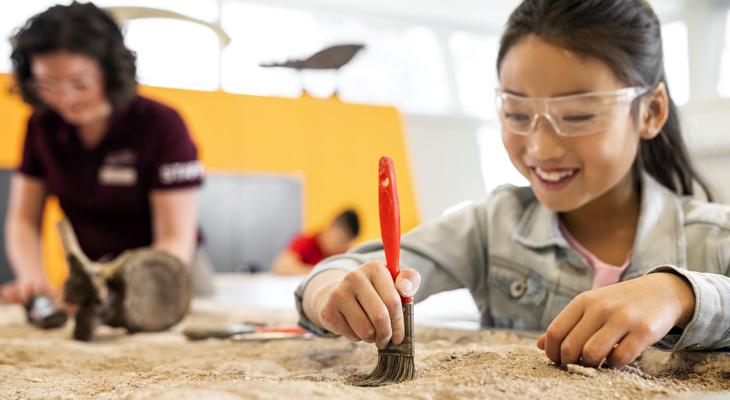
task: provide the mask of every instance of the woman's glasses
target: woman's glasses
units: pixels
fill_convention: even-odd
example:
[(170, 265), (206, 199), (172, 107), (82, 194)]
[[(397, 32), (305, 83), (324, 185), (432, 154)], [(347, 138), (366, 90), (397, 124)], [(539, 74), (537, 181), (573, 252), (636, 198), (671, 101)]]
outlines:
[(499, 88), (496, 92), (496, 105), (498, 114), (503, 126), (511, 133), (521, 135), (528, 135), (536, 129), (540, 115), (544, 116), (559, 136), (583, 136), (601, 132), (607, 130), (621, 112), (626, 112), (628, 108), (624, 107), (649, 91), (643, 87), (630, 87), (611, 91), (587, 93), (583, 94), (546, 98), (534, 98), (520, 96), (505, 92)]
[(92, 77), (85, 77), (81, 78), (75, 78), (67, 81), (63, 81), (44, 79), (35, 79), (32, 81), (32, 85), (39, 94), (55, 96), (65, 93), (69, 93), (75, 95), (85, 92), (95, 86), (99, 83), (99, 79)]

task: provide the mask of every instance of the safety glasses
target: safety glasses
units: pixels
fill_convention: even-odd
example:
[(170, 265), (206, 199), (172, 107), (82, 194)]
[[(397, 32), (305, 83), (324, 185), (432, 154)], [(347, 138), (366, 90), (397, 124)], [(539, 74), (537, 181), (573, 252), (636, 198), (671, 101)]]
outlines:
[(644, 87), (629, 87), (617, 90), (547, 98), (524, 97), (505, 92), (498, 88), (496, 92), (496, 105), (498, 114), (503, 126), (508, 132), (519, 135), (528, 135), (536, 129), (540, 115), (544, 117), (559, 136), (582, 136), (598, 133), (606, 130), (613, 124), (617, 117), (626, 115), (631, 108), (626, 106), (649, 91)]
[(77, 95), (85, 92), (94, 87), (100, 83), (100, 79), (96, 77), (87, 76), (89, 77), (76, 78), (66, 81), (61, 81), (45, 79), (40, 79), (34, 78), (32, 85), (39, 94), (45, 96), (58, 96), (62, 94), (68, 94)]

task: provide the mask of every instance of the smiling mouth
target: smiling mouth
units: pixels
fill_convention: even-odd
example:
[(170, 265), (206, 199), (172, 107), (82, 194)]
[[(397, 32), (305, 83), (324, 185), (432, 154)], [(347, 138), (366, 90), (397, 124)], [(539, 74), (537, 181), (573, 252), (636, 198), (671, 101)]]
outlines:
[(544, 169), (540, 167), (531, 167), (532, 171), (538, 178), (547, 183), (559, 183), (567, 180), (573, 177), (580, 169), (567, 169), (553, 170), (549, 171)]

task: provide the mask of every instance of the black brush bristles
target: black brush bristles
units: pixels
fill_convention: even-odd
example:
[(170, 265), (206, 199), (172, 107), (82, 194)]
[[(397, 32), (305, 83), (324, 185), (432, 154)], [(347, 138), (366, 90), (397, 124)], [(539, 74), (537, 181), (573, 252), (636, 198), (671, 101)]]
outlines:
[(352, 385), (371, 387), (379, 386), (411, 380), (415, 378), (414, 352), (413, 337), (413, 303), (402, 305), (404, 317), (404, 339), (400, 344), (396, 345), (389, 343), (387, 347), (378, 350), (378, 361), (376, 366), (372, 372), (366, 376), (352, 381)]

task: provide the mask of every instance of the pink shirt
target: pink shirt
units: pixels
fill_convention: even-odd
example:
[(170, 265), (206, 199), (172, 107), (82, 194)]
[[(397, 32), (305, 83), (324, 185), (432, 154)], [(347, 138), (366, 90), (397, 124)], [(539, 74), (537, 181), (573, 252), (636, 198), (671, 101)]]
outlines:
[(619, 282), (622, 273), (628, 268), (630, 261), (630, 253), (623, 265), (617, 266), (606, 263), (599, 259), (589, 251), (582, 246), (568, 231), (561, 222), (560, 230), (570, 245), (585, 257), (591, 267), (593, 274), (593, 281), (592, 288), (598, 288), (610, 285)]

